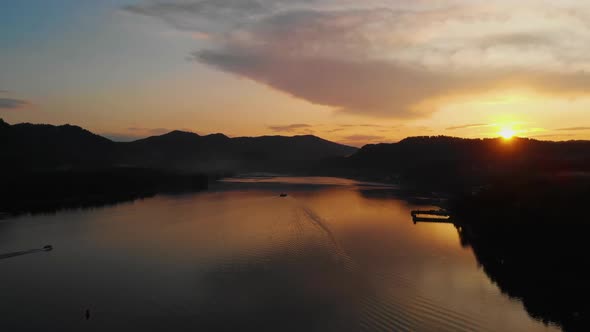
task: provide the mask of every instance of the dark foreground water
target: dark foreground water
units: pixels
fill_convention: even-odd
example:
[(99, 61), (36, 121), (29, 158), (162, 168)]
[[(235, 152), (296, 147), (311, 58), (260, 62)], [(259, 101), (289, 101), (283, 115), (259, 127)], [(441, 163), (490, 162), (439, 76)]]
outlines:
[[(0, 220), (0, 255), (40, 248), (47, 244), (53, 245), (53, 251), (32, 251), (27, 254), (0, 259), (0, 331), (42, 330), (47, 331), (323, 331), (554, 331), (559, 330), (530, 318), (520, 302), (503, 295), (478, 266), (471, 249), (462, 247), (455, 226), (443, 224), (412, 224), (409, 211), (417, 207), (398, 197), (392, 188), (340, 179), (320, 178), (280, 178), (276, 179), (242, 179), (217, 185), (207, 192), (178, 196), (162, 196), (109, 207)], [(278, 197), (284, 191), (289, 197)]]

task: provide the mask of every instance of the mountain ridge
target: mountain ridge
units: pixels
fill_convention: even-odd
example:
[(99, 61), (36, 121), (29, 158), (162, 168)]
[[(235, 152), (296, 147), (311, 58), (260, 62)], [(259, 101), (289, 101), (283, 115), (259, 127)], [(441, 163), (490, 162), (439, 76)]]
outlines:
[(100, 168), (115, 166), (143, 167), (195, 172), (233, 172), (266, 170), (270, 169), (287, 171), (300, 170), (328, 158), (348, 156), (355, 152), (356, 148), (332, 142), (312, 135), (283, 136), (238, 137), (232, 138), (220, 133), (201, 135), (191, 132), (176, 130), (160, 135), (148, 137), (129, 142), (117, 142), (91, 132), (81, 127), (68, 124), (57, 126), (45, 124), (24, 123), (11, 125), (0, 119), (0, 147), (6, 161), (1, 168), (38, 170), (57, 169)]
[(422, 186), (447, 188), (451, 186), (468, 187), (485, 183), (494, 178), (536, 174), (557, 174), (590, 173), (590, 141), (544, 141), (515, 137), (509, 140), (497, 138), (469, 139), (444, 136), (409, 137), (397, 143), (387, 143), (366, 145), (345, 161), (345, 171), (363, 176), (369, 175), (377, 179), (392, 179), (399, 182)]

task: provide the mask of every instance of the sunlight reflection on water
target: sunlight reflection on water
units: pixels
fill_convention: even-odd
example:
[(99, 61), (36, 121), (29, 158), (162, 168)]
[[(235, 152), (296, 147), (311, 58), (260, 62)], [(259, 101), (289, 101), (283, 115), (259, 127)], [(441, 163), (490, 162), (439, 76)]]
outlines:
[[(457, 231), (451, 224), (412, 224), (409, 212), (417, 206), (391, 196), (391, 188), (344, 179), (320, 178), (278, 178), (228, 181), (207, 192), (175, 196), (161, 196), (110, 207), (10, 219), (0, 224), (0, 253), (52, 243), (55, 249), (50, 253), (18, 257), (0, 261), (0, 283), (4, 292), (0, 309), (5, 314), (0, 320), (9, 330), (47, 328), (54, 330), (74, 329), (96, 330), (117, 329), (168, 330), (200, 329), (204, 330), (301, 331), (557, 331), (531, 319), (520, 302), (505, 298), (478, 267), (471, 250), (461, 247)], [(85, 321), (82, 314), (89, 307), (93, 319)], [(261, 183), (275, 182), (271, 187), (257, 186)], [(278, 192), (288, 192), (288, 197), (278, 197)]]

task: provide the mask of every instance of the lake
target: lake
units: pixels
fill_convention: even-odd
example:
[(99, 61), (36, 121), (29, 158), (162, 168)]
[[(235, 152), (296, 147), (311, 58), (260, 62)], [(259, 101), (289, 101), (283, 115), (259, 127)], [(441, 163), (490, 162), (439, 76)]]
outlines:
[(0, 259), (0, 327), (5, 331), (50, 330), (103, 331), (107, 330), (202, 331), (559, 331), (557, 327), (545, 324), (530, 317), (521, 302), (505, 295), (491, 282), (477, 262), (471, 249), (462, 246), (456, 228), (449, 224), (412, 224), (410, 210), (432, 208), (403, 198), (395, 187), (333, 178), (258, 177), (229, 179), (214, 185), (206, 192), (178, 195), (161, 195), (151, 198), (91, 209), (63, 211), (52, 215), (22, 216), (0, 220), (0, 255), (52, 245), (54, 250)]

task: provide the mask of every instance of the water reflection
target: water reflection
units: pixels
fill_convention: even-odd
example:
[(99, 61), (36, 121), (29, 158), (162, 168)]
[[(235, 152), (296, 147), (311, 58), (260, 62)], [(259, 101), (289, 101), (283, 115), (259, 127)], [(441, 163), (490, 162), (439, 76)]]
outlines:
[(199, 281), (203, 291), (199, 296), (202, 302), (199, 307), (206, 308), (205, 314), (199, 323), (199, 327), (207, 331), (355, 331), (362, 330), (359, 319), (363, 306), (363, 301), (371, 292), (370, 285), (366, 277), (352, 266), (350, 261), (328, 246), (310, 243), (293, 251), (287, 248), (279, 249), (259, 255), (254, 259), (237, 259), (228, 264), (220, 264), (208, 271)]
[(566, 227), (558, 227), (541, 224), (533, 224), (533, 226), (514, 225), (509, 228), (487, 227), (483, 225), (457, 227), (463, 245), (473, 248), (477, 260), (491, 280), (498, 285), (502, 292), (523, 302), (528, 314), (545, 322), (559, 324), (566, 331), (590, 331), (590, 306), (587, 301), (590, 296), (590, 287), (587, 282), (590, 278), (590, 263), (587, 258), (588, 247), (587, 235), (590, 228), (582, 225), (570, 228)]
[[(471, 249), (462, 247), (456, 229), (450, 225), (412, 225), (410, 213), (416, 206), (398, 198), (396, 188), (368, 188), (364, 184), (330, 185), (324, 181), (321, 185), (238, 183), (224, 183), (210, 191), (191, 195), (164, 196), (88, 211), (69, 211), (47, 216), (25, 216), (4, 221), (0, 236), (0, 253), (50, 243), (59, 249), (45, 255), (28, 255), (0, 261), (0, 283), (3, 287), (2, 324), (10, 330), (37, 330), (42, 328), (54, 330), (137, 330), (278, 331), (482, 331), (489, 330), (536, 331), (557, 330), (530, 318), (521, 303), (505, 297), (478, 267)], [(92, 314), (88, 321), (83, 317), (87, 308)], [(279, 192), (289, 193), (288, 197), (278, 197)]]

